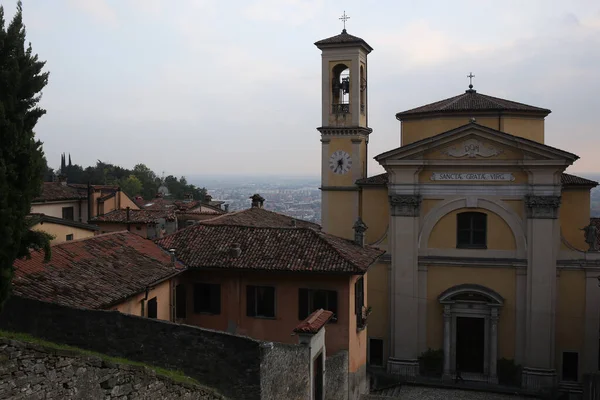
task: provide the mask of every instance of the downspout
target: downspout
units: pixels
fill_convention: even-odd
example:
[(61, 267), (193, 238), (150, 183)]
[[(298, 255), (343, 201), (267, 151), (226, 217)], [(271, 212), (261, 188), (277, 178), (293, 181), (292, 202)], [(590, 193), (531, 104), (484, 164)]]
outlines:
[(145, 291), (145, 296), (142, 300), (142, 304), (141, 315), (143, 317), (147, 316), (145, 314), (145, 305), (149, 295), (149, 288), (150, 287), (146, 286)]
[[(171, 292), (170, 301), (170, 321), (175, 322), (176, 317), (176, 313), (175, 306), (176, 308), (175, 278), (170, 278), (170, 288)], [(173, 247), (169, 252), (171, 256), (170, 261), (171, 261), (170, 265), (174, 268), (176, 267), (176, 251)]]

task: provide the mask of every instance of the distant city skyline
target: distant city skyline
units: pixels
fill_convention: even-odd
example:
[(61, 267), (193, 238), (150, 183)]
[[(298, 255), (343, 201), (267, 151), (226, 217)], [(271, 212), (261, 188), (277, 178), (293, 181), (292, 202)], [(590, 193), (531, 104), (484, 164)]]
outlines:
[[(394, 113), (463, 93), (469, 82), (467, 75), (473, 71), (476, 91), (553, 110), (546, 120), (546, 144), (575, 153), (582, 158), (568, 171), (575, 174), (600, 172), (596, 151), (600, 146), (595, 113), (600, 109), (600, 75), (596, 72), (600, 61), (600, 37), (600, 4), (595, 0), (554, 1), (532, 0), (430, 2), (384, 1), (374, 4), (359, 1), (289, 0), (218, 1), (204, 0), (182, 0), (174, 4), (166, 0), (26, 0), (23, 6), (28, 39), (51, 75), (40, 104), (48, 111), (35, 128), (51, 167), (57, 168), (61, 152), (71, 153), (74, 163), (87, 166), (99, 159), (129, 168), (142, 162), (159, 174), (189, 176), (204, 172), (233, 175), (237, 173), (320, 176), (321, 154), (318, 127), (320, 123), (320, 53), (313, 42), (340, 33), (343, 24), (338, 19), (344, 11), (348, 14), (347, 31), (366, 40), (375, 49), (369, 57), (369, 122), (373, 130), (369, 145), (369, 176), (384, 171), (372, 157), (399, 145), (400, 124), (394, 117)], [(17, 0), (1, 0), (7, 21), (13, 16)]]

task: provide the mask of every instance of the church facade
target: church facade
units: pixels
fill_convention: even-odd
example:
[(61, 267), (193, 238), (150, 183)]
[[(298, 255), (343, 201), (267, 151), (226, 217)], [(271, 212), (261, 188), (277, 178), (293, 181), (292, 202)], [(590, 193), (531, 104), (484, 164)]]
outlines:
[(374, 157), (386, 169), (384, 174), (367, 177), (368, 143), (372, 131), (368, 125), (368, 54), (373, 50), (364, 40), (344, 32), (315, 43), (322, 53), (322, 125), (319, 129), (322, 145), (322, 225), (325, 232), (353, 239), (353, 226), (367, 224), (366, 241), (387, 251), (380, 261), (369, 269), (368, 297), (371, 308), (367, 333), (370, 364), (402, 376), (420, 375), (419, 357), (429, 350), (443, 353), (442, 377), (452, 379), (458, 371), (467, 379), (498, 383), (498, 359), (520, 366), (522, 386), (538, 389), (582, 381), (582, 374), (599, 370), (600, 310), (600, 255), (597, 251), (597, 229), (590, 224), (590, 191), (598, 183), (565, 172), (578, 158), (575, 154), (546, 145), (544, 135), (545, 119), (551, 111), (478, 93), (472, 86), (457, 96), (396, 114), (401, 124), (401, 146)]

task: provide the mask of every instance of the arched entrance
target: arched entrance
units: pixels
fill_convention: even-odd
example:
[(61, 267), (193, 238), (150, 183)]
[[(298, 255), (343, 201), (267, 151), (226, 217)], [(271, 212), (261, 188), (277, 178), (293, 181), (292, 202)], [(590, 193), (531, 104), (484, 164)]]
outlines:
[(461, 284), (445, 290), (438, 298), (444, 309), (443, 315), (444, 321), (444, 377), (449, 378), (453, 377), (458, 367), (464, 379), (481, 380), (496, 383), (497, 379), (496, 367), (497, 361), (498, 327), (499, 309), (503, 306), (504, 300), (500, 295), (491, 289), (477, 284)]

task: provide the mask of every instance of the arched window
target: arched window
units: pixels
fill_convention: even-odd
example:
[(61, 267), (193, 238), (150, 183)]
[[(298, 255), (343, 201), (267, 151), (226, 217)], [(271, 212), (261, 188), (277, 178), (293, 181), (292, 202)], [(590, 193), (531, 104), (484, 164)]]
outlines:
[(350, 72), (348, 67), (344, 64), (338, 64), (333, 68), (332, 89), (332, 110), (334, 114), (345, 113), (349, 113), (350, 109), (349, 105), (350, 101)]
[(475, 212), (465, 212), (457, 214), (457, 248), (470, 248), (483, 249), (487, 248), (487, 216), (485, 213)]

